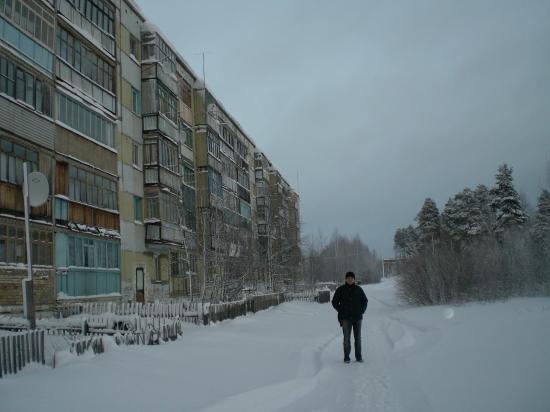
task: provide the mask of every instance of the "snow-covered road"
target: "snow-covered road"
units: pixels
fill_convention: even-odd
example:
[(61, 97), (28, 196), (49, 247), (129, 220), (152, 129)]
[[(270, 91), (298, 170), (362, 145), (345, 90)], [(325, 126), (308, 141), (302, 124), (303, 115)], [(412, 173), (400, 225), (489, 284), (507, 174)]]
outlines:
[(180, 341), (157, 347), (113, 347), (104, 354), (94, 357), (68, 358), (54, 370), (37, 366), (0, 381), (0, 412), (35, 411), (179, 411), (301, 411), (550, 411), (550, 298), (515, 299), (502, 303), (414, 308), (400, 305), (395, 297), (393, 281), (380, 284), (366, 287), (369, 303), (363, 332), (365, 364), (343, 364), (341, 336), (335, 313), (330, 305), (293, 302), (253, 315), (207, 327), (188, 327)]

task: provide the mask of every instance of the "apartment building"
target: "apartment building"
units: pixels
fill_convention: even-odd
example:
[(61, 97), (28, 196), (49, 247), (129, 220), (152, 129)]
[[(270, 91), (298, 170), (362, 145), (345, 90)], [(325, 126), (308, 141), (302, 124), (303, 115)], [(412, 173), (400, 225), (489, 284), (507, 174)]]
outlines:
[(195, 269), (196, 241), (195, 237), (196, 221), (192, 96), (192, 86), (197, 79), (191, 69), (155, 26), (148, 24), (142, 26), (142, 105), (144, 164), (145, 245), (152, 258), (152, 270), (147, 278), (150, 286), (149, 299), (157, 299), (179, 296), (189, 296), (193, 294), (197, 283)]
[(277, 274), (282, 279), (291, 280), (290, 277), (297, 274), (300, 259), (299, 236), (299, 197), (284, 177), (275, 169), (271, 169), (269, 173), (270, 219), (269, 234), (271, 241), (271, 265), (273, 272)]
[[(52, 185), (55, 174), (55, 137), (57, 128), (54, 115), (55, 95), (54, 70), (56, 33), (55, 28), (56, 12), (49, 2), (12, 0), (0, 2), (0, 304), (8, 307), (22, 304), (21, 280), (26, 276), (26, 255), (23, 198), (21, 188), (23, 177), (23, 162), (28, 162), (30, 171), (39, 171), (45, 174)], [(35, 301), (37, 308), (47, 307), (55, 302), (54, 236), (53, 219), (54, 204), (51, 196), (45, 205), (30, 210), (32, 253), (34, 261)]]
[[(297, 241), (298, 213), (293, 213), (289, 201), (277, 200), (277, 214), (269, 206), (276, 197), (271, 163), (161, 32), (148, 21), (132, 0), (0, 0), (0, 308), (19, 308), (22, 302), (21, 280), (27, 275), (22, 186), (22, 163), (27, 162), (31, 171), (40, 171), (48, 177), (51, 196), (43, 206), (30, 209), (35, 301), (40, 311), (67, 300), (151, 301), (177, 297), (195, 297), (209, 289), (209, 299), (226, 299), (239, 292), (249, 280), (268, 282), (267, 247), (283, 250), (283, 240), (266, 241), (265, 231), (278, 230)], [(258, 152), (262, 155), (262, 178), (258, 179)], [(281, 183), (285, 196), (294, 192)]]
[(277, 290), (293, 282), (300, 269), (300, 264), (299, 197), (262, 151), (256, 151), (255, 156), (255, 176), (256, 208), (260, 269), (260, 278)]
[(257, 234), (253, 218), (252, 205), (254, 201), (252, 188), (255, 145), (238, 123), (208, 89), (199, 85), (195, 92), (195, 135), (197, 182), (197, 203), (198, 209), (197, 230), (200, 246), (198, 261), (203, 282), (208, 283), (210, 289), (209, 293), (216, 298), (226, 298), (225, 291), (241, 288), (245, 277), (256, 276), (257, 266)]
[(121, 243), (121, 297), (123, 301), (132, 301), (145, 302), (149, 275), (153, 271), (152, 262), (146, 251), (143, 203), (144, 192), (143, 187), (144, 176), (142, 118), (141, 65), (142, 56), (141, 43), (141, 28), (145, 21), (144, 15), (132, 4), (122, 1), (119, 5), (119, 18), (116, 23), (117, 78), (118, 114), (117, 140), (119, 188), (118, 196), (119, 204)]

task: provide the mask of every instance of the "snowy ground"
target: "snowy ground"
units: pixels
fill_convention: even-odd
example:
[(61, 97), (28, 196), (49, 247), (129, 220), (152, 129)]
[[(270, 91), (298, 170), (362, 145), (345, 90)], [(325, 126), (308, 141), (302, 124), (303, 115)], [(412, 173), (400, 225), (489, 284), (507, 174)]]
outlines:
[(112, 347), (105, 354), (78, 358), (66, 357), (55, 370), (34, 366), (15, 376), (0, 379), (0, 411), (5, 412), (30, 411), (179, 411), (400, 411), (550, 411), (550, 298), (515, 299), (502, 303), (413, 308), (400, 305), (395, 298), (392, 281), (365, 288), (370, 301), (364, 326), (364, 364), (342, 362), (341, 333), (331, 306), (309, 303), (288, 303), (264, 312), (209, 327), (188, 327), (179, 341), (158, 347)]

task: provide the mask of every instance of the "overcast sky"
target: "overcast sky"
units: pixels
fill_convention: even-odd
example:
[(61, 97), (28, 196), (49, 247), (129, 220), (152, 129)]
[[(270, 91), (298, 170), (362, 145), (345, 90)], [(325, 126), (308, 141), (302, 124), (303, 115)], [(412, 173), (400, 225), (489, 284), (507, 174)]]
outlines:
[(198, 74), (202, 72), (201, 51), (206, 51), (206, 80), (216, 95), (295, 188), (299, 185), (303, 235), (322, 232), (328, 237), (335, 228), (345, 234), (359, 234), (367, 244), (386, 256), (393, 254), (392, 241), (395, 229), (412, 223), (426, 196), (434, 198), (441, 210), (451, 194), (480, 183), (492, 186), (498, 165), (507, 161), (513, 168), (517, 188), (534, 204), (544, 180), (545, 164), (550, 158), (550, 1), (416, 0), (391, 1), (237, 0), (137, 0), (148, 19), (158, 25)]

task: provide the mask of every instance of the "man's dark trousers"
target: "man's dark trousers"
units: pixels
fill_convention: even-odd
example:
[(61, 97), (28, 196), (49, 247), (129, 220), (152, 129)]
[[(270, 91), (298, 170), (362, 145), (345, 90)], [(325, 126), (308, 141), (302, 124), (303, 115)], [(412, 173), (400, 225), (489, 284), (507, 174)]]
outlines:
[(342, 322), (342, 326), (344, 338), (343, 342), (344, 350), (344, 355), (345, 359), (349, 359), (351, 348), (351, 341), (350, 343), (352, 328), (353, 330), (354, 337), (355, 355), (356, 360), (362, 359), (361, 348), (361, 328), (362, 320), (355, 320), (343, 319)]

